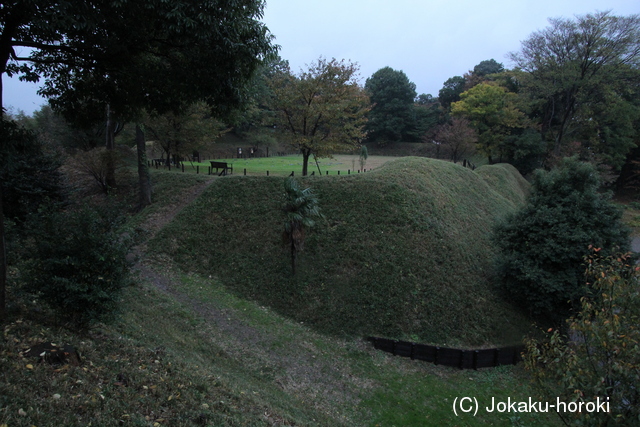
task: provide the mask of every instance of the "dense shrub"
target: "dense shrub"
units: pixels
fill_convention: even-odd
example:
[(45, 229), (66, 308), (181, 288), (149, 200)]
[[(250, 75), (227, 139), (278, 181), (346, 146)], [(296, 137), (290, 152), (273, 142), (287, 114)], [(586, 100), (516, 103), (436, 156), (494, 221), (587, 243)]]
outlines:
[(38, 297), (56, 311), (59, 316), (79, 326), (85, 326), (98, 321), (108, 320), (116, 311), (121, 291), (126, 282), (130, 267), (126, 257), (131, 245), (131, 238), (125, 233), (121, 235), (122, 218), (116, 214), (117, 210), (109, 207), (92, 208), (86, 205), (74, 210), (66, 211), (41, 210), (37, 218), (31, 218), (31, 229), (33, 240), (33, 250), (32, 259), (27, 263), (25, 275), (28, 290), (36, 293)]
[(549, 316), (556, 320), (561, 316), (566, 317), (569, 306), (568, 301), (577, 302), (584, 292), (583, 275), (583, 257), (587, 254), (589, 245), (602, 248), (604, 255), (629, 247), (628, 232), (620, 222), (621, 212), (609, 199), (607, 195), (599, 193), (599, 179), (595, 168), (589, 164), (567, 158), (558, 168), (548, 172), (538, 170), (534, 176), (531, 193), (525, 206), (496, 227), (494, 238), (500, 249), (498, 257), (498, 271), (503, 284), (509, 294), (523, 306), (531, 310), (532, 314)]
[(61, 155), (50, 145), (43, 142), (32, 132), (14, 122), (3, 120), (0, 129), (0, 140), (3, 144), (0, 156), (0, 182), (2, 186), (3, 203), (2, 207), (5, 218), (23, 221), (29, 212), (37, 211), (38, 207), (46, 201), (62, 201), (65, 197), (65, 192), (63, 178), (59, 169), (62, 163)]
[(609, 425), (637, 425), (640, 415), (640, 390), (637, 385), (640, 378), (640, 348), (638, 344), (640, 337), (640, 296), (638, 289), (640, 272), (628, 254), (611, 257), (601, 257), (594, 251), (587, 259), (587, 280), (589, 284), (589, 295), (581, 299), (580, 310), (567, 321), (568, 332), (565, 336), (557, 330), (549, 330), (547, 339), (542, 342), (531, 340), (527, 343), (525, 364), (543, 395), (543, 401), (560, 401), (582, 404), (600, 401), (608, 411), (584, 411), (572, 413), (557, 411), (566, 425), (604, 426)]

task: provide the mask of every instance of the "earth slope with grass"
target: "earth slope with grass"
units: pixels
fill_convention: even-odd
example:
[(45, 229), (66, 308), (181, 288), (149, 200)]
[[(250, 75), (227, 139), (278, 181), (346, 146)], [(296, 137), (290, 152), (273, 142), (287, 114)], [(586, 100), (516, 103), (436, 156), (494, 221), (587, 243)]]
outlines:
[(283, 314), (324, 332), (349, 336), (377, 335), (439, 344), (465, 346), (500, 345), (519, 342), (530, 322), (502, 298), (492, 281), (491, 272), (495, 249), (491, 241), (492, 226), (496, 221), (522, 204), (528, 188), (526, 181), (509, 165), (484, 166), (473, 171), (452, 163), (422, 158), (407, 158), (393, 161), (372, 172), (350, 176), (310, 177), (302, 179), (302, 187), (311, 186), (317, 194), (325, 217), (307, 236), (296, 277), (292, 277), (288, 255), (282, 244), (282, 225), (283, 179), (272, 177), (228, 177), (218, 179), (148, 243), (157, 260), (172, 259), (185, 271), (197, 272), (218, 280), (238, 295), (271, 307)]
[[(153, 237), (177, 216), (179, 224), (199, 212), (189, 205), (217, 193), (216, 187), (228, 179), (152, 170), (155, 203), (130, 219), (130, 224), (140, 231), (135, 278), (122, 296), (121, 317), (112, 325), (99, 325), (81, 335), (62, 327), (30, 300), (21, 300), (11, 293), (13, 307), (0, 335), (0, 426), (118, 425), (129, 426), (332, 426), (517, 425), (540, 426), (560, 425), (553, 414), (480, 413), (456, 416), (451, 405), (459, 396), (478, 396), (481, 405), (488, 405), (490, 396), (499, 401), (523, 401), (533, 394), (521, 365), (471, 371), (444, 367), (382, 353), (360, 338), (344, 339), (318, 333), (307, 325), (285, 318), (263, 306), (232, 295), (213, 275), (182, 272), (156, 248), (157, 264), (147, 258), (147, 243), (150, 238), (155, 246), (167, 238)], [(25, 356), (24, 350), (39, 342), (71, 343), (82, 355), (82, 366), (53, 366)], [(489, 180), (511, 182), (509, 167), (497, 167), (476, 172)], [(197, 252), (209, 251), (220, 243), (208, 240)], [(527, 189), (520, 184), (512, 186), (514, 196)], [(235, 192), (251, 181), (235, 181)], [(273, 187), (280, 193), (281, 178)], [(240, 202), (230, 199), (231, 208)], [(392, 179), (382, 174), (375, 179)], [(278, 246), (272, 250), (281, 256)]]

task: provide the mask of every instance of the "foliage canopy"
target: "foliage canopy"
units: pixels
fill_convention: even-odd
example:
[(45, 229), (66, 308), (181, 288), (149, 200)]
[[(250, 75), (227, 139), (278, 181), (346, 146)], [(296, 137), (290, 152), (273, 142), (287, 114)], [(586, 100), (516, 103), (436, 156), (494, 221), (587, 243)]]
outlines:
[(567, 320), (565, 335), (558, 329), (548, 331), (545, 341), (528, 340), (524, 363), (531, 372), (544, 397), (550, 401), (557, 398), (567, 402), (595, 402), (600, 399), (610, 411), (584, 412), (574, 415), (557, 412), (566, 424), (591, 426), (634, 425), (640, 417), (640, 391), (637, 386), (640, 379), (640, 322), (639, 267), (635, 266), (630, 254), (604, 257), (600, 256), (598, 248), (594, 248), (586, 259), (586, 277), (589, 294), (581, 298), (579, 312)]
[(550, 143), (553, 156), (562, 156), (573, 153), (593, 163), (603, 163), (617, 171), (622, 166), (630, 149), (634, 146), (640, 112), (637, 100), (640, 58), (640, 15), (615, 16), (608, 12), (598, 12), (569, 19), (550, 19), (550, 26), (534, 33), (523, 42), (520, 52), (511, 53), (511, 57), (520, 72), (516, 75), (522, 95), (528, 100), (531, 116), (536, 118), (546, 141)]
[[(142, 107), (162, 112), (173, 109), (183, 101), (203, 100), (221, 113), (243, 101), (242, 88), (264, 56), (272, 52), (271, 39), (265, 26), (260, 21), (264, 4), (262, 0), (240, 1), (207, 0), (195, 3), (186, 1), (170, 2), (160, 0), (144, 1), (125, 0), (116, 3), (102, 0), (89, 2), (71, 1), (53, 1), (39, 2), (21, 0), (3, 4), (2, 41), (0, 48), (0, 72), (30, 80), (46, 79), (41, 93), (50, 98), (53, 106), (77, 120), (82, 113), (102, 119), (105, 103), (126, 118)], [(16, 57), (14, 47), (28, 47), (33, 49), (27, 57)]]
[(364, 135), (365, 116), (369, 109), (369, 98), (358, 84), (357, 77), (358, 65), (347, 62), (320, 58), (297, 76), (293, 74), (286, 63), (280, 64), (270, 81), (270, 86), (273, 92), (271, 107), (276, 113), (277, 128), (288, 143), (303, 155), (303, 175), (307, 175), (309, 156), (328, 157), (339, 151), (351, 151), (359, 147)]
[(504, 146), (505, 138), (515, 130), (524, 126), (525, 115), (516, 107), (516, 94), (509, 92), (504, 88), (492, 83), (481, 83), (460, 94), (460, 100), (451, 104), (451, 112), (453, 116), (463, 117), (467, 118), (478, 132), (478, 149), (486, 155), (491, 163), (495, 157), (501, 157), (505, 151)]
[(410, 81), (403, 71), (395, 70), (390, 67), (383, 67), (366, 80), (365, 88), (373, 104), (372, 108), (368, 115), (368, 121), (366, 127), (368, 134), (368, 139), (374, 141), (389, 142), (405, 140), (416, 125), (416, 118), (413, 104), (416, 97), (416, 85)]
[(606, 255), (629, 247), (628, 230), (620, 222), (621, 212), (606, 196), (598, 192), (600, 183), (597, 171), (592, 165), (569, 158), (563, 161), (560, 167), (549, 172), (538, 170), (534, 176), (530, 195), (525, 206), (496, 227), (495, 240), (500, 249), (498, 260), (499, 275), (507, 292), (519, 303), (536, 315), (544, 315), (553, 320), (558, 320), (558, 316), (566, 316), (569, 306), (566, 302), (576, 303), (584, 294), (582, 275), (584, 269), (582, 263), (590, 245), (600, 247)]

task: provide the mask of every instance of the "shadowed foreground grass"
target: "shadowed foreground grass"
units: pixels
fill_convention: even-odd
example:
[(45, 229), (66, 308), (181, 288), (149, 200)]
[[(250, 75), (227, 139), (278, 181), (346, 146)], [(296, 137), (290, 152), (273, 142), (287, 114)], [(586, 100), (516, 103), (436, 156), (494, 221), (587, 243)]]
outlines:
[[(345, 340), (322, 335), (301, 324), (282, 317), (265, 308), (232, 295), (219, 283), (204, 277), (164, 271), (163, 275), (175, 286), (173, 293), (164, 294), (145, 280), (125, 291), (121, 321), (112, 326), (101, 326), (83, 337), (33, 320), (14, 318), (6, 325), (0, 347), (0, 425), (17, 426), (99, 425), (164, 426), (258, 426), (263, 425), (332, 426), (521, 425), (554, 425), (555, 419), (548, 414), (515, 414), (478, 412), (477, 416), (455, 416), (452, 407), (455, 397), (475, 396), (486, 406), (491, 398), (526, 400), (531, 393), (520, 366), (478, 371), (462, 371), (396, 357), (374, 350), (363, 340)], [(34, 342), (42, 340), (75, 344), (83, 357), (83, 366), (54, 367), (21, 357), (20, 352)]]

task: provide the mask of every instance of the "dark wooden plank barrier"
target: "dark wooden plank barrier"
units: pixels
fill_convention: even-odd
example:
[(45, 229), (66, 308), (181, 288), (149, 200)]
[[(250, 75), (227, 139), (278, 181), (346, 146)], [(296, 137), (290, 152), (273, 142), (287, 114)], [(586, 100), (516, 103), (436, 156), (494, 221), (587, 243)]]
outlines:
[(383, 338), (369, 337), (368, 340), (372, 342), (375, 348), (398, 356), (407, 357), (440, 365), (455, 367), (462, 369), (476, 369), (494, 367), (501, 365), (512, 365), (518, 363), (521, 359), (521, 354), (524, 350), (524, 346), (514, 346), (502, 348), (475, 350), (464, 350), (451, 348), (432, 346)]

